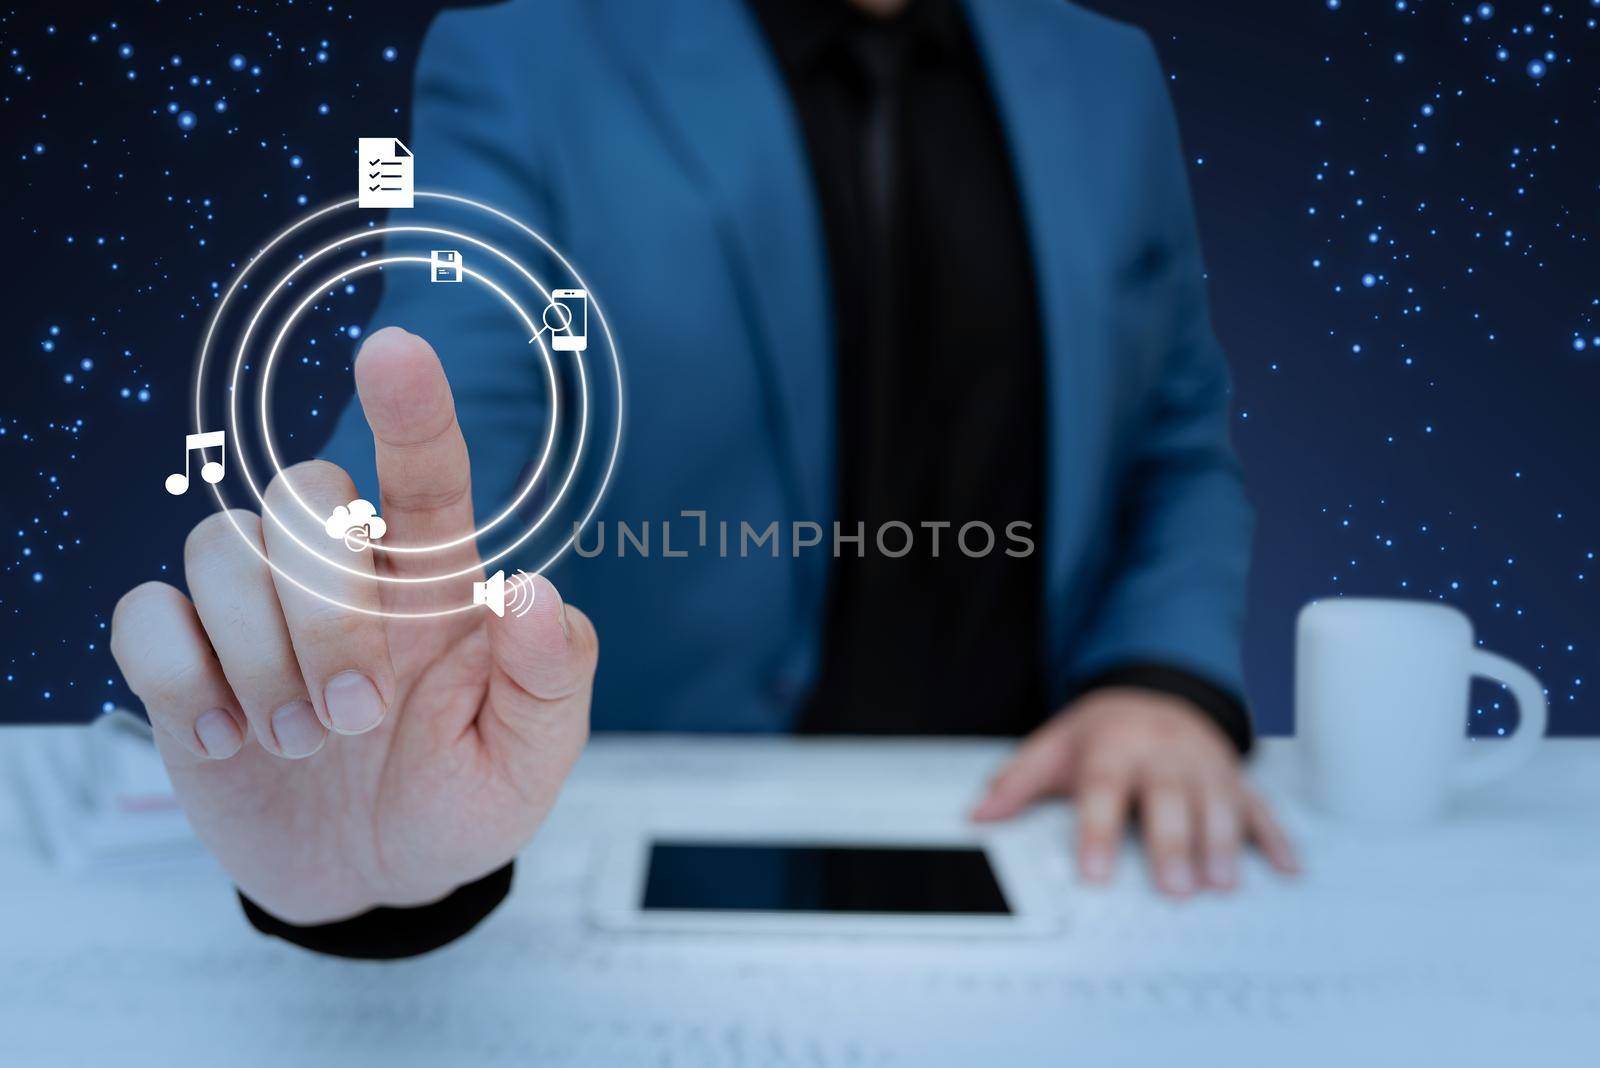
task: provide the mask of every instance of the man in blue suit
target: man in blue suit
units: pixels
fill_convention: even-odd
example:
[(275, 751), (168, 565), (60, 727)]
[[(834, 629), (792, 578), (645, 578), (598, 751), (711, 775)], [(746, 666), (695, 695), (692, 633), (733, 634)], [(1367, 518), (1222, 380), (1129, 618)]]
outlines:
[[(628, 449), (600, 518), (671, 520), (684, 510), (868, 532), (841, 553), (746, 557), (567, 559), (556, 574), (573, 610), (543, 578), (527, 618), (402, 621), (335, 613), (278, 580), (217, 516), (198, 526), (185, 553), (192, 601), (166, 585), (140, 586), (119, 607), (112, 646), (155, 722), (179, 793), (199, 831), (239, 883), (256, 926), (318, 949), (374, 956), (426, 949), (470, 927), (505, 893), (509, 858), (538, 826), (592, 723), (619, 729), (1027, 734), (973, 815), (998, 820), (1051, 793), (1077, 797), (1079, 870), (1107, 879), (1128, 814), (1138, 812), (1157, 885), (1170, 894), (1232, 887), (1239, 843), (1254, 838), (1280, 869), (1294, 865), (1286, 842), (1238, 772), (1250, 736), (1238, 659), (1250, 516), (1228, 440), (1228, 373), (1209, 327), (1200, 258), (1173, 116), (1155, 54), (1142, 34), (1057, 0), (685, 0), (525, 2), (442, 16), (419, 60), (413, 146), (428, 175), (536, 225), (582, 267), (625, 345), (632, 408)], [(525, 354), (457, 302), (430, 299), (421, 277), (391, 275), (373, 333), (355, 362), (358, 395), (320, 462), (290, 470), (301, 495), (336, 503), (377, 485), (393, 539), (447, 541), (507, 497), (520, 473), (539, 388)], [(1030, 551), (966, 554), (950, 544), (968, 523), (1005, 531)], [(269, 559), (289, 542), (253, 516), (235, 514)], [(917, 536), (906, 554), (872, 536), (897, 522)], [(598, 631), (608, 654), (591, 692)]]

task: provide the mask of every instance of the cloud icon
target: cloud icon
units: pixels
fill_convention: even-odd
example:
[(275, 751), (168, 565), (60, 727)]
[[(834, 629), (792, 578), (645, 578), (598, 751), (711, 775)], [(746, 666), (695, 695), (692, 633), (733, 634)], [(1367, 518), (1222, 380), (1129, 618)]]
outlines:
[(336, 539), (344, 539), (348, 533), (354, 530), (363, 530), (367, 540), (377, 540), (385, 534), (387, 527), (386, 522), (377, 515), (377, 510), (373, 504), (363, 499), (355, 499), (348, 505), (337, 506), (326, 522), (325, 529), (329, 536)]

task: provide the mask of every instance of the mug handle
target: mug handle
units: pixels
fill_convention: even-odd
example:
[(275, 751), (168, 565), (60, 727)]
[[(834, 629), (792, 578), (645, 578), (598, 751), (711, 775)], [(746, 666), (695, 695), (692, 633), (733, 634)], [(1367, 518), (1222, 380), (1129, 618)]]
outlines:
[(1453, 770), (1453, 779), (1455, 786), (1467, 788), (1480, 786), (1504, 777), (1522, 765), (1531, 755), (1546, 732), (1548, 717), (1547, 702), (1539, 679), (1521, 666), (1498, 654), (1475, 648), (1471, 653), (1470, 669), (1473, 675), (1500, 682), (1512, 691), (1518, 707), (1519, 721), (1516, 730), (1504, 741), (1488, 744), (1472, 744), (1469, 756)]

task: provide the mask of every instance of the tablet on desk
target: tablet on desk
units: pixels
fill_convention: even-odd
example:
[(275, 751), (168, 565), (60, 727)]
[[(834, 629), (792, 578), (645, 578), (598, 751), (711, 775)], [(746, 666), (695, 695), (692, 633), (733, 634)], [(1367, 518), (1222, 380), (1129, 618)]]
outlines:
[(600, 864), (592, 901), (596, 921), (607, 928), (688, 932), (845, 933), (976, 936), (1044, 933), (1057, 927), (1055, 915), (1025, 877), (1018, 859), (994, 839), (699, 835), (676, 832), (643, 832), (613, 844)]

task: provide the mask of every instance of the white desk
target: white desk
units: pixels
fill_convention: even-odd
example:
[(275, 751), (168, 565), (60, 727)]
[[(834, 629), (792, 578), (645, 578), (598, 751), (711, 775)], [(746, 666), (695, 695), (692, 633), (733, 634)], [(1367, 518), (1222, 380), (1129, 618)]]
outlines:
[[(991, 743), (606, 738), (593, 742), (550, 822), (520, 862), (513, 896), (468, 938), (425, 958), (389, 964), (332, 961), (248, 930), (222, 874), (203, 858), (88, 878), (52, 870), (32, 848), (9, 803), (0, 830), (0, 1065), (196, 1064), (355, 1065), (571, 1064), (576, 1065), (826, 1065), (1593, 1064), (1600, 1018), (1600, 741), (1552, 741), (1514, 782), (1464, 803), (1425, 835), (1374, 840), (1310, 818), (1294, 800), (1292, 742), (1267, 740), (1255, 773), (1302, 847), (1308, 874), (1288, 884), (1251, 862), (1237, 895), (1170, 905), (1151, 894), (1132, 850), (1113, 889), (1081, 890), (1066, 875), (1067, 810), (1057, 805), (1030, 816), (1021, 831), (1041, 840), (1041, 878), (1059, 879), (1066, 926), (1054, 939), (999, 942), (630, 936), (601, 932), (583, 920), (583, 890), (594, 842), (610, 827), (660, 813), (821, 811), (853, 824), (958, 821), (1004, 750)], [(39, 731), (0, 730), (0, 758)]]

